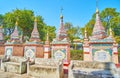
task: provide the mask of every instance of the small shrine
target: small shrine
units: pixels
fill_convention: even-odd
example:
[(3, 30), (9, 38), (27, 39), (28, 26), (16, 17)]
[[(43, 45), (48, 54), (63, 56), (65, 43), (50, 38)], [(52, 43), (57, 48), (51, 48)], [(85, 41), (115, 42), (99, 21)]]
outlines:
[(28, 42), (27, 40), (24, 45), (25, 46), (24, 49), (24, 57), (26, 58), (30, 57), (31, 60), (32, 58), (32, 60), (36, 58), (37, 57), (43, 58), (44, 54), (43, 49), (44, 51), (43, 45), (40, 39), (39, 33), (37, 27), (37, 18), (35, 18), (34, 22), (34, 26), (33, 30), (31, 34), (31, 36)]
[(98, 7), (96, 10), (96, 21), (93, 29), (92, 36), (91, 35), (88, 39), (86, 28), (85, 31), (85, 33), (83, 46), (84, 54), (84, 61), (91, 61), (106, 62), (112, 62), (116, 64), (118, 64), (118, 45), (115, 40), (112, 34), (112, 30), (110, 27), (109, 32), (111, 34), (107, 35), (105, 29), (102, 24), (100, 19)]
[(53, 40), (51, 44), (51, 47), (52, 51), (51, 49), (52, 53), (52, 58), (56, 59), (63, 60), (64, 65), (67, 64), (69, 64), (70, 60), (70, 43), (68, 39), (68, 37), (66, 31), (64, 27), (63, 20), (63, 16), (61, 13), (60, 20), (60, 25), (56, 38), (54, 39)]
[(10, 39), (6, 41), (5, 45), (4, 43), (5, 47), (5, 55), (16, 56), (23, 56), (23, 50), (24, 46), (23, 48), (21, 37), (18, 31), (18, 22), (16, 21), (14, 30), (12, 34), (10, 35)]

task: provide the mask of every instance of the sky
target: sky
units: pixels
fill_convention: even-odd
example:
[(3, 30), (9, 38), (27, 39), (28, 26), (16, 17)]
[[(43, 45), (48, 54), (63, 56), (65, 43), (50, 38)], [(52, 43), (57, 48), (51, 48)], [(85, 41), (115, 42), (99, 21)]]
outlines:
[[(67, 22), (71, 22), (74, 26), (78, 26), (83, 27), (91, 18), (96, 9), (96, 0), (0, 0), (0, 14), (4, 14), (8, 12), (10, 12), (15, 9), (17, 8), (20, 9), (26, 9), (33, 10), (35, 15), (41, 15), (43, 17), (44, 21), (47, 25), (54, 26), (58, 29), (60, 22), (60, 11), (61, 7), (63, 8), (63, 12), (62, 13), (64, 17), (64, 23)], [(101, 11), (106, 8), (108, 7), (109, 8), (116, 8), (120, 13), (120, 0), (99, 0), (98, 6), (99, 10), (100, 11)]]

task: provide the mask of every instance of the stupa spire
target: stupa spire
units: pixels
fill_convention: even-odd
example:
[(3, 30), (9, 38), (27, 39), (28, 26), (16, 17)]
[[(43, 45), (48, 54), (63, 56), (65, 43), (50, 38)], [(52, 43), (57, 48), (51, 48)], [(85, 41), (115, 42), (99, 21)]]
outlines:
[(39, 41), (40, 41), (39, 37), (40, 39), (39, 34), (37, 27), (37, 18), (35, 16), (34, 23), (34, 27), (32, 32), (31, 35), (30, 41), (36, 41), (34, 40)]
[(45, 44), (44, 47), (44, 58), (50, 58), (50, 51), (51, 53), (50, 49), (51, 51), (50, 47), (49, 36), (48, 31), (47, 31)]
[(49, 40), (49, 36), (48, 32), (47, 32), (45, 44), (48, 45), (50, 44)]
[(18, 21), (16, 21), (15, 26), (18, 26)]
[(96, 14), (99, 13), (98, 4), (98, 0), (96, 0)]
[(11, 40), (19, 40), (18, 27), (17, 28), (18, 24), (18, 21), (16, 21), (15, 26), (15, 28), (13, 32), (10, 37)]
[(63, 8), (61, 8), (60, 21), (60, 26), (58, 31), (57, 38), (59, 40), (63, 40), (61, 39), (67, 38), (66, 29), (65, 31), (63, 20), (63, 16), (62, 12)]
[(110, 37), (112, 38), (113, 36), (111, 27), (110, 26), (109, 33), (110, 33), (109, 36)]
[(87, 31), (85, 27), (85, 31), (83, 32), (85, 32), (84, 39), (87, 39)]
[(92, 38), (97, 39), (102, 39), (108, 36), (106, 36), (105, 28), (104, 28), (100, 19), (98, 7), (98, 0), (96, 0), (96, 20), (93, 30), (92, 34)]

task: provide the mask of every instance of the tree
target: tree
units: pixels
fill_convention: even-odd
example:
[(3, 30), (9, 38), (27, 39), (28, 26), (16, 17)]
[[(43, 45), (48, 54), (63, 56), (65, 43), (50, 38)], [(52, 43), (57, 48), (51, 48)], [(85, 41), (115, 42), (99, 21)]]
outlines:
[(106, 24), (105, 28), (107, 32), (110, 27), (111, 22), (110, 21), (111, 19), (118, 16), (119, 15), (118, 11), (117, 13), (115, 8), (105, 8), (101, 13), (100, 15), (102, 20), (102, 21), (106, 22)]
[(80, 38), (80, 33), (81, 35), (80, 31), (80, 27), (78, 26), (73, 26), (72, 23), (68, 22), (66, 22), (65, 25), (64, 25), (67, 32), (68, 36), (72, 43), (73, 39), (78, 38)]
[(96, 20), (92, 19), (85, 25), (85, 27), (80, 28), (81, 33), (84, 38), (84, 33), (86, 27), (87, 33), (87, 35), (90, 36), (92, 35), (92, 31), (95, 23), (95, 21)]
[(15, 24), (16, 21), (18, 21), (18, 28), (20, 28), (23, 32), (24, 37), (25, 35), (30, 36), (30, 32), (32, 31), (34, 16), (33, 11), (29, 10), (21, 10), (17, 9), (15, 10), (14, 10), (11, 12), (6, 13), (4, 16), (4, 24), (5, 30), (6, 34), (5, 32), (6, 35), (10, 35), (13, 31)]
[[(40, 39), (43, 40), (45, 40), (46, 32), (46, 27), (48, 27), (44, 22), (44, 18), (43, 20), (42, 16), (39, 15), (37, 16), (34, 15), (34, 12), (31, 10), (30, 10), (22, 9), (24, 10), (16, 9), (11, 12), (6, 13), (3, 15), (4, 21), (4, 23), (5, 35), (9, 36), (13, 31), (15, 26), (15, 22), (18, 21), (18, 28), (21, 32), (22, 31), (23, 36), (26, 36), (30, 38), (31, 33), (33, 29), (34, 24), (34, 20), (36, 16), (37, 19), (37, 24), (38, 22), (37, 27), (40, 35)], [(52, 27), (49, 26), (51, 32), (49, 33), (54, 34), (55, 33), (55, 29), (56, 28)], [(52, 40), (53, 37), (54, 36), (50, 37)]]
[(55, 37), (56, 35), (55, 30), (56, 30), (55, 26), (49, 26), (49, 25), (45, 27), (44, 32), (45, 36), (43, 38), (44, 42), (46, 39), (47, 32), (49, 36), (49, 40), (52, 41)]
[(4, 24), (3, 23), (3, 15), (0, 14), (0, 25)]
[[(101, 20), (102, 23), (106, 30), (106, 31), (108, 35), (108, 29), (111, 27), (114, 32), (115, 37), (116, 36), (119, 36), (120, 32), (120, 13), (115, 10), (117, 9), (113, 8), (105, 8), (104, 10), (99, 13)], [(92, 33), (93, 27), (94, 27), (96, 14), (94, 13), (92, 17), (88, 23), (83, 27), (80, 29), (83, 37), (84, 35), (84, 31), (85, 27), (86, 27), (88, 35), (89, 37)]]
[(64, 26), (66, 30), (68, 30), (72, 28), (73, 27), (72, 23), (68, 22), (66, 22)]
[(110, 25), (112, 28), (114, 32), (115, 37), (116, 36), (120, 36), (120, 16), (116, 16), (118, 17), (113, 17), (110, 21)]

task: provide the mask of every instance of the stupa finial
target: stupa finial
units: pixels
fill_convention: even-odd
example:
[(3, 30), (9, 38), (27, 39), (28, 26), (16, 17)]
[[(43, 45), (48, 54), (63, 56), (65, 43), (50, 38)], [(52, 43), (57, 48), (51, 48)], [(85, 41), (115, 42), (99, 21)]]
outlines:
[(63, 17), (62, 12), (63, 8), (61, 8), (61, 12), (60, 21), (60, 26), (58, 30), (57, 37), (58, 40), (64, 40), (62, 39), (67, 38), (67, 34), (65, 29), (63, 21)]
[(49, 41), (49, 35), (47, 30), (46, 40)]
[(98, 8), (98, 0), (96, 0), (96, 9), (97, 7), (96, 12), (96, 19), (95, 24), (93, 30), (91, 39), (102, 39), (106, 37), (107, 37), (104, 26), (103, 26), (101, 21), (100, 18)]
[(37, 22), (37, 17), (35, 17), (34, 22)]
[(61, 6), (60, 12), (61, 10), (60, 19), (63, 19), (63, 13), (62, 15), (63, 8)]
[(85, 26), (85, 33), (84, 38), (87, 38), (87, 31)]
[(111, 26), (110, 28), (109, 31), (110, 32), (109, 36), (112, 37), (113, 37), (112, 30)]
[(35, 17), (34, 21), (34, 25), (31, 35), (30, 41), (35, 41), (39, 42), (40, 41), (39, 37), (40, 39), (39, 33), (37, 27), (37, 18)]
[(16, 21), (15, 25), (18, 26), (18, 21)]
[(96, 0), (96, 13), (99, 13), (98, 4), (98, 0)]

